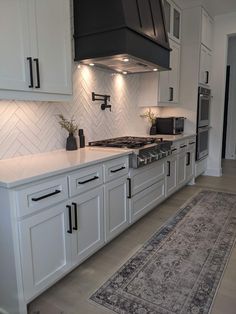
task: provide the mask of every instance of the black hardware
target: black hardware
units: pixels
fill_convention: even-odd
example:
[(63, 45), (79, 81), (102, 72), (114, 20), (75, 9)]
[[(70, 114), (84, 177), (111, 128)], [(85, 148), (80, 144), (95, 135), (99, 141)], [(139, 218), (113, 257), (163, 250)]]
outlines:
[(110, 109), (111, 112), (111, 105), (108, 105), (107, 102), (110, 101), (111, 96), (109, 95), (105, 95), (97, 94), (93, 92), (92, 93), (92, 101), (101, 101), (105, 102), (101, 104), (101, 108), (102, 110), (109, 109)]
[(36, 58), (34, 60), (36, 64), (36, 68), (37, 82), (37, 86), (36, 84), (35, 88), (38, 88), (36, 89), (40, 88), (40, 79), (39, 64), (39, 60), (40, 59)]
[(167, 177), (170, 177), (170, 168), (171, 164), (170, 161), (167, 161), (168, 166), (168, 170)]
[(72, 203), (72, 204), (74, 207), (74, 216), (75, 224), (73, 228), (73, 230), (78, 230), (78, 226), (77, 215), (77, 204), (76, 203)]
[(37, 198), (32, 198), (32, 201), (36, 202), (41, 200), (52, 196), (57, 194), (61, 193), (61, 190), (55, 190), (54, 192), (41, 196)]
[(190, 152), (187, 152), (187, 162), (186, 166), (189, 166), (190, 164), (190, 156), (191, 156)]
[(191, 143), (188, 144), (191, 145), (195, 144), (195, 142), (191, 142)]
[(33, 84), (34, 86), (33, 79), (33, 71), (32, 62), (32, 58), (31, 57), (27, 57), (28, 62), (29, 60), (29, 65), (30, 79), (30, 85), (27, 87), (32, 88), (34, 87)]
[(67, 234), (68, 233), (72, 234), (72, 220), (71, 211), (71, 207), (72, 206), (68, 205), (65, 207), (68, 208), (68, 212), (69, 222), (69, 230), (67, 230)]
[(175, 148), (170, 151), (172, 152), (177, 151), (177, 149)]
[(180, 146), (180, 148), (184, 148), (188, 146), (187, 145), (184, 145)]
[(87, 183), (95, 180), (99, 178), (98, 176), (94, 176), (93, 178), (83, 181), (78, 182), (78, 184), (82, 184), (80, 185), (85, 184)]
[(133, 198), (132, 197), (131, 193), (132, 195), (131, 190), (131, 178), (127, 178), (128, 182), (128, 194), (127, 198), (129, 199)]
[(115, 173), (125, 169), (127, 167), (124, 166), (118, 169), (109, 171), (112, 173)]
[(209, 82), (209, 71), (206, 71), (206, 82), (204, 83), (208, 84)]
[(170, 96), (169, 101), (173, 101), (174, 100), (173, 96), (174, 98), (174, 88), (173, 87), (169, 87)]

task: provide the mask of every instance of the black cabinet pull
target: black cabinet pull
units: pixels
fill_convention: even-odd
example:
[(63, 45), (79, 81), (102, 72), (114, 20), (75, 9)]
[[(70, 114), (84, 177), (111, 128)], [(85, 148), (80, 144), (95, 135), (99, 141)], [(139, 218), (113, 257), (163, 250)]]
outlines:
[(188, 146), (187, 145), (184, 145), (180, 146), (180, 148), (184, 148)]
[(127, 168), (124, 166), (118, 169), (109, 171), (112, 173), (115, 173), (125, 169)]
[(175, 148), (170, 151), (172, 152), (177, 151), (177, 149)]
[(173, 100), (174, 96), (174, 88), (173, 87), (169, 87), (170, 96), (169, 101), (173, 101), (174, 99)]
[(191, 145), (195, 144), (195, 142), (191, 142), (191, 143), (188, 144)]
[(190, 152), (187, 152), (187, 161), (186, 166), (189, 166), (190, 164), (190, 156), (191, 156)]
[(94, 176), (93, 178), (83, 181), (79, 181), (78, 184), (82, 185), (90, 182), (95, 180), (99, 178), (98, 176)]
[(30, 85), (27, 87), (32, 88), (34, 87), (33, 76), (33, 72), (32, 59), (31, 57), (27, 57), (28, 63), (29, 61), (29, 66), (30, 80)]
[(69, 230), (68, 228), (67, 233), (72, 234), (72, 218), (71, 211), (71, 207), (72, 206), (68, 205), (66, 207), (68, 210), (69, 226)]
[(52, 196), (57, 194), (61, 193), (61, 190), (55, 190), (54, 192), (41, 196), (37, 198), (32, 198), (32, 201), (36, 202), (41, 200)]
[(170, 177), (170, 168), (171, 164), (170, 161), (167, 161), (168, 166), (168, 170), (167, 177)]
[(133, 198), (132, 197), (131, 193), (132, 195), (131, 188), (131, 178), (127, 178), (128, 182), (128, 194), (127, 198), (129, 199)]
[(206, 71), (206, 82), (204, 83), (208, 84), (209, 82), (209, 71)]
[(34, 87), (38, 89), (40, 88), (40, 79), (39, 64), (39, 59), (37, 58), (35, 58), (34, 61), (36, 64), (36, 71), (37, 81), (37, 85)]
[(73, 230), (78, 230), (78, 226), (77, 215), (77, 204), (76, 203), (72, 203), (72, 204), (74, 208), (74, 220), (75, 224), (73, 228)]

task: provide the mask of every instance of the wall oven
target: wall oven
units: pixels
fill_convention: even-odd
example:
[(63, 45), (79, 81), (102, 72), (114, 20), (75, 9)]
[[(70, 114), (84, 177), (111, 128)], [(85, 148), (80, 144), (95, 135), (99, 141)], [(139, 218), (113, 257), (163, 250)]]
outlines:
[(209, 124), (210, 103), (211, 99), (211, 90), (203, 87), (199, 87), (198, 96), (198, 118), (197, 124), (198, 128), (201, 127), (208, 126)]
[(198, 94), (198, 100), (197, 121), (197, 143), (196, 156), (196, 160), (200, 160), (208, 156), (209, 140), (209, 131), (210, 129), (209, 124), (210, 118), (209, 116), (210, 112), (211, 94), (211, 90), (207, 88), (201, 87), (199, 87)]

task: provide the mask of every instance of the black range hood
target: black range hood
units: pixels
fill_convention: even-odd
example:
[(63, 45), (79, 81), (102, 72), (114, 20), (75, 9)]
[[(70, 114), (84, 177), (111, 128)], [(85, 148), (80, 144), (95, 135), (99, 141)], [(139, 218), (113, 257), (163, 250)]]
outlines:
[(170, 52), (168, 37), (165, 26), (162, 0), (74, 0), (74, 17), (75, 61), (81, 61), (86, 64), (94, 64), (98, 66), (109, 68), (118, 72), (136, 73), (145, 72), (149, 72), (155, 70), (169, 70)]

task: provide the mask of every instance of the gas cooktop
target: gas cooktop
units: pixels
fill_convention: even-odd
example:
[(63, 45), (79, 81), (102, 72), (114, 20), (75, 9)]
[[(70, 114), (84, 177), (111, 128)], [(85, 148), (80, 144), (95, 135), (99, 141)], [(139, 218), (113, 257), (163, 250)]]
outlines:
[(155, 144), (163, 141), (163, 139), (161, 138), (147, 137), (140, 137), (124, 136), (126, 137), (122, 137), (107, 139), (99, 141), (90, 142), (88, 146), (99, 146), (108, 147), (127, 148), (140, 148), (146, 146), (146, 145)]

